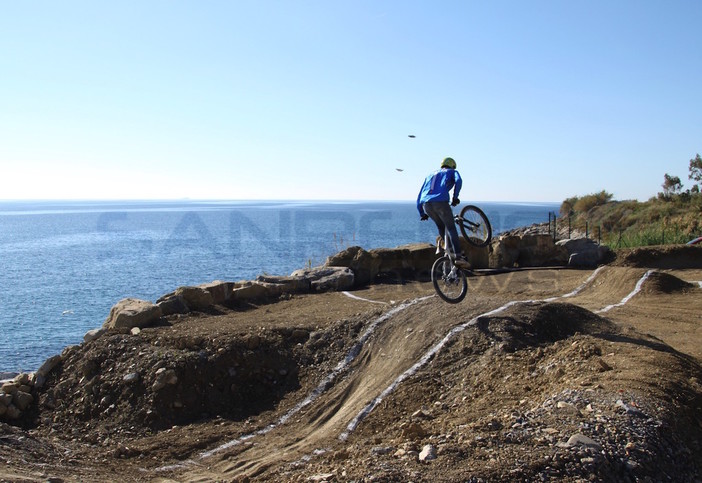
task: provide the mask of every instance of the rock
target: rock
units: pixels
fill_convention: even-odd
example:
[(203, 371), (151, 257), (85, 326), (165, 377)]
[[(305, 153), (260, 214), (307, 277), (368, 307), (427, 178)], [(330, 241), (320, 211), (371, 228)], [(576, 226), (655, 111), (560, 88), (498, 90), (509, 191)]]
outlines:
[(139, 373), (134, 372), (136, 373), (130, 373), (124, 376), (123, 379), (124, 382), (131, 383), (139, 381), (140, 377)]
[(312, 290), (316, 292), (339, 291), (350, 289), (354, 286), (355, 277), (353, 271), (347, 268), (337, 267), (333, 272), (327, 275), (311, 281)]
[(108, 317), (104, 323), (102, 328), (127, 328), (138, 327), (142, 328), (150, 325), (162, 316), (161, 308), (150, 302), (131, 298), (127, 298), (120, 301), (113, 306)]
[(19, 419), (21, 415), (21, 411), (15, 406), (11, 403), (6, 409), (4, 416), (6, 418), (10, 420), (15, 420)]
[(186, 304), (190, 309), (200, 311), (205, 310), (214, 305), (215, 301), (211, 293), (207, 290), (201, 287), (184, 286), (178, 288), (175, 292), (175, 297), (182, 297)]
[(436, 449), (433, 445), (429, 444), (430, 445), (425, 445), (419, 454), (419, 462), (427, 462), (433, 460), (437, 458)]
[(168, 385), (174, 385), (178, 383), (178, 378), (174, 370), (170, 369), (161, 368), (156, 371), (156, 376), (153, 384), (152, 385), (152, 391), (157, 392), (164, 388)]
[(617, 400), (615, 406), (623, 410), (627, 414), (636, 416), (641, 417), (647, 417), (642, 411), (636, 408), (625, 403), (621, 400)]
[(407, 455), (407, 451), (403, 449), (398, 449), (393, 455), (393, 457), (398, 458), (402, 458), (406, 456)]
[(21, 411), (26, 410), (34, 400), (34, 397), (30, 393), (22, 391), (17, 391), (13, 397), (13, 404)]
[(355, 277), (354, 281), (357, 286), (362, 286), (371, 283), (379, 273), (380, 265), (381, 261), (377, 253), (371, 253), (358, 246), (352, 246), (328, 258), (325, 263), (324, 267), (344, 267), (352, 270)]
[(556, 407), (560, 410), (564, 412), (575, 414), (580, 414), (580, 412), (578, 408), (573, 404), (568, 402), (562, 401), (558, 401)]
[(1, 387), (0, 385), (0, 391), (1, 391), (6, 394), (14, 395), (18, 390), (19, 385), (15, 382), (13, 381), (12, 381), (4, 383)]
[(410, 423), (406, 423), (401, 426), (402, 433), (403, 437), (410, 439), (419, 439), (424, 437), (427, 433), (423, 426), (415, 421)]
[(186, 314), (190, 312), (190, 309), (182, 296), (178, 296), (174, 294), (169, 294), (157, 300), (157, 306), (161, 308), (163, 316), (178, 314)]
[(485, 269), (490, 267), (491, 246), (490, 245), (483, 247), (476, 247), (470, 244), (461, 237), (461, 243), (464, 254), (469, 261), (472, 269)]
[(324, 266), (301, 270), (293, 272), (292, 276), (308, 278), (312, 290), (317, 292), (346, 290), (353, 287), (355, 278), (354, 272), (348, 268), (336, 266)]
[(24, 386), (29, 384), (30, 382), (30, 375), (27, 373), (21, 373), (16, 376), (15, 375), (14, 382), (15, 382), (20, 386)]
[(434, 419), (433, 415), (428, 411), (423, 409), (419, 409), (412, 414), (412, 419), (423, 419), (425, 420)]
[(200, 285), (199, 287), (209, 292), (212, 297), (214, 304), (223, 304), (229, 301), (232, 296), (232, 292), (236, 285), (234, 282), (214, 281), (207, 284)]
[(261, 286), (264, 290), (265, 295), (259, 298), (273, 299), (278, 298), (283, 292), (283, 286), (279, 284), (262, 282), (255, 282), (255, 284)]
[(499, 237), (492, 242), (489, 263), (490, 267), (495, 268), (550, 266), (554, 265), (559, 266), (565, 265), (568, 260), (568, 252), (564, 247), (554, 243), (553, 238), (546, 234), (524, 234), (520, 235), (508, 234)]
[(592, 268), (608, 260), (611, 256), (611, 251), (607, 246), (602, 246), (587, 238), (562, 240), (556, 243), (556, 245), (565, 248), (568, 254), (568, 265), (575, 267), (583, 267)]
[[(419, 279), (423, 278), (423, 273), (425, 273), (428, 281), (430, 278), (430, 271), (433, 264), (436, 259), (436, 247), (428, 243), (416, 243), (402, 246), (398, 248), (407, 250), (407, 256), (415, 274)], [(383, 265), (381, 260), (381, 270)]]
[(576, 446), (583, 446), (592, 448), (597, 450), (601, 450), (602, 448), (600, 444), (594, 440), (586, 436), (579, 433), (576, 433), (569, 438), (567, 442), (560, 445), (568, 448)]
[(555, 265), (559, 266), (567, 264), (568, 259), (568, 251), (563, 247), (554, 243), (553, 238), (549, 235), (537, 234), (539, 235), (525, 235), (521, 237), (520, 249), (518, 262), (520, 267), (552, 266)]
[(100, 328), (97, 328), (90, 330), (86, 332), (83, 338), (84, 342), (89, 342), (98, 338), (108, 331), (103, 327)]
[(334, 473), (325, 473), (323, 474), (319, 474), (311, 476), (307, 479), (310, 481), (316, 482), (320, 483), (328, 481), (334, 478), (335, 477)]
[(252, 350), (256, 349), (260, 346), (261, 340), (260, 336), (254, 335), (249, 335), (246, 340), (246, 345), (248, 349)]
[(43, 386), (49, 373), (62, 361), (62, 356), (57, 354), (47, 359), (39, 368), (35, 374), (36, 377), (35, 386), (38, 390)]
[(489, 258), (489, 266), (495, 268), (500, 268), (505, 267), (510, 268), (516, 266), (519, 255), (519, 250), (521, 239), (520, 237), (511, 235), (504, 235), (492, 241), (492, 251)]
[[(401, 280), (413, 277), (416, 269), (412, 258), (409, 249), (401, 247), (395, 248), (382, 248), (374, 249), (369, 252), (372, 261), (377, 262), (377, 268), (373, 267), (377, 270), (376, 276), (380, 276), (386, 279)], [(429, 247), (432, 263), (435, 258), (435, 250)], [(429, 272), (431, 265), (424, 269)]]
[(256, 278), (256, 282), (267, 284), (269, 288), (272, 286), (277, 286), (278, 292), (291, 294), (300, 293), (308, 293), (311, 287), (309, 278), (302, 276), (273, 276), (261, 275)]
[(598, 359), (595, 359), (596, 364), (595, 365), (595, 370), (599, 372), (604, 372), (609, 371), (613, 369), (609, 364), (600, 358), (596, 358)]
[(236, 301), (245, 301), (263, 299), (271, 296), (269, 289), (264, 284), (248, 282), (243, 286), (233, 289), (232, 294), (232, 299)]
[(430, 269), (436, 257), (436, 247), (427, 243), (406, 244), (395, 248), (378, 248), (367, 251), (358, 246), (352, 246), (328, 258), (324, 267), (343, 267), (351, 269), (354, 275), (354, 287), (364, 286), (374, 282), (377, 276), (399, 280), (410, 278), (428, 279), (430, 275)]

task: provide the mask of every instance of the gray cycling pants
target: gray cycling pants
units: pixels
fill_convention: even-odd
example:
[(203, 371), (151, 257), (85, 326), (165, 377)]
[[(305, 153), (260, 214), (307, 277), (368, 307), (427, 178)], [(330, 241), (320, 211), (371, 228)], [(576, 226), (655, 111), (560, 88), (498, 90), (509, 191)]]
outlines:
[(452, 209), (448, 202), (425, 202), (423, 206), (425, 213), (433, 220), (437, 227), (442, 240), (445, 236), (446, 230), (448, 228), (449, 240), (452, 246), (446, 248), (452, 248), (452, 252), (457, 255), (461, 255), (462, 251), (459, 237), (456, 226)]

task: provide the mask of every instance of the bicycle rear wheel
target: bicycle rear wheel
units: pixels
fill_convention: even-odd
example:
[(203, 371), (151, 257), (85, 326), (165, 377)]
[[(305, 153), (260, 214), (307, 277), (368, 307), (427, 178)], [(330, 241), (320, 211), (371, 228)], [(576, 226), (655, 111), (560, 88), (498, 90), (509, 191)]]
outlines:
[(464, 272), (453, 264), (448, 256), (444, 255), (436, 260), (432, 266), (431, 277), (433, 285), (438, 295), (445, 301), (451, 303), (457, 303), (463, 300), (467, 293), (467, 280)]
[(478, 207), (471, 205), (467, 205), (461, 211), (456, 221), (464, 238), (471, 244), (477, 247), (484, 247), (490, 243), (492, 235), (492, 229), (489, 220), (483, 211)]

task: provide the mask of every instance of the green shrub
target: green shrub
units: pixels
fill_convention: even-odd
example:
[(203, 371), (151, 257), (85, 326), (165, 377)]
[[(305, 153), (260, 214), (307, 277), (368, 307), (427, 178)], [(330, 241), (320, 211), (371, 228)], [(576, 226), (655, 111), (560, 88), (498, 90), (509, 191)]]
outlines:
[(603, 205), (607, 203), (612, 199), (613, 195), (603, 190), (602, 192), (586, 195), (578, 199), (575, 203), (573, 207), (576, 212), (584, 213), (588, 212), (595, 207)]
[(591, 236), (596, 233), (608, 245), (615, 247), (629, 247), (679, 243), (685, 243), (691, 239), (702, 234), (702, 194), (688, 192), (671, 196), (664, 200), (653, 198), (645, 202), (639, 202), (634, 200), (620, 201), (611, 201), (610, 193), (602, 192), (580, 197), (570, 197), (561, 204), (561, 215), (568, 218), (569, 227), (583, 231), (587, 230)]

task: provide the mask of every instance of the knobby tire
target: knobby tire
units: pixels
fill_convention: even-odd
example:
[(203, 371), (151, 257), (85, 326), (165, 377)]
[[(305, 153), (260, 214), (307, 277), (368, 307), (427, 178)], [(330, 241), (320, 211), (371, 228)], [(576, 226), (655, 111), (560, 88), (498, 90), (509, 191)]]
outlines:
[(490, 243), (492, 235), (492, 229), (489, 220), (483, 211), (475, 205), (467, 205), (461, 211), (459, 216), (456, 221), (464, 238), (472, 245), (478, 247), (482, 247), (486, 246)]
[(444, 255), (436, 260), (432, 266), (431, 277), (433, 285), (440, 298), (449, 303), (459, 303), (464, 299), (467, 293), (467, 281), (465, 273), (460, 269), (456, 267), (455, 268), (448, 255)]

